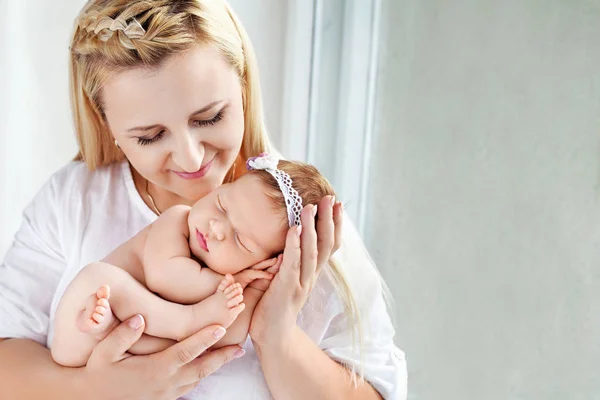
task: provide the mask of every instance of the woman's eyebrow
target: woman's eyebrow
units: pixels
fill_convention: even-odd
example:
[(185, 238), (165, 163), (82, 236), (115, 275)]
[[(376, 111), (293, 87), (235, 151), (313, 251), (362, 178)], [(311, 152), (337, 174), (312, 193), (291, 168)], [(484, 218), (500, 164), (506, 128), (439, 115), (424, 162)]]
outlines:
[(156, 128), (160, 126), (161, 125), (155, 124), (154, 125), (138, 127), (128, 129), (127, 132), (142, 131), (144, 131)]
[(192, 113), (191, 115), (194, 115), (203, 113), (211, 109), (220, 103), (222, 103), (225, 101), (223, 100), (216, 100), (206, 105), (200, 109)]
[[(203, 113), (211, 109), (220, 103), (224, 103), (224, 100), (217, 100), (210, 103), (209, 103), (200, 109), (192, 113), (191, 115), (195, 115)], [(141, 131), (145, 131), (149, 130), (162, 126), (158, 124), (153, 125), (136, 127), (128, 129), (127, 132)]]

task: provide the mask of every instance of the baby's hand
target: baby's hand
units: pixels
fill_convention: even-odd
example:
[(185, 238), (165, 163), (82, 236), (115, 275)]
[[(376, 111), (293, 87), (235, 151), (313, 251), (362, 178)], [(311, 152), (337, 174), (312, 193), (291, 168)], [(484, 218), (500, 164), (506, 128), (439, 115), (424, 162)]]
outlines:
[(271, 270), (273, 266), (277, 264), (279, 258), (274, 258), (265, 260), (257, 264), (250, 268), (244, 270), (234, 275), (235, 281), (241, 284), (243, 288), (256, 281), (265, 281), (267, 287), (277, 271), (273, 272)]
[[(264, 267), (264, 263), (269, 265), (264, 272), (271, 274), (273, 278), (277, 273), (281, 265), (283, 259), (283, 255), (281, 254), (276, 258), (267, 260), (262, 263), (257, 264), (253, 269), (259, 267), (259, 266)], [(249, 287), (265, 292), (268, 288), (272, 279), (259, 279), (252, 281), (249, 285)]]
[(251, 283), (257, 280), (265, 280), (269, 281), (272, 280), (274, 275), (266, 271), (250, 269), (246, 269), (234, 275), (235, 282), (240, 283), (243, 289)]

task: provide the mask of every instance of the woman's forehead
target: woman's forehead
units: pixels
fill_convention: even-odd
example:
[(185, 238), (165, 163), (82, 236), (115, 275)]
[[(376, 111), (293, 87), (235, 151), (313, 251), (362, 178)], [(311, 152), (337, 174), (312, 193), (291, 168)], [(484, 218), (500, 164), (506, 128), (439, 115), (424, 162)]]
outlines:
[(234, 69), (229, 66), (217, 49), (212, 46), (198, 45), (192, 49), (173, 57), (157, 68), (134, 68), (117, 73), (106, 82), (103, 89), (103, 98), (107, 117), (117, 119), (125, 113), (131, 120), (129, 124), (146, 124), (153, 118), (158, 120), (162, 115), (176, 111), (184, 115), (189, 115), (211, 103), (227, 99), (241, 94), (241, 87)]

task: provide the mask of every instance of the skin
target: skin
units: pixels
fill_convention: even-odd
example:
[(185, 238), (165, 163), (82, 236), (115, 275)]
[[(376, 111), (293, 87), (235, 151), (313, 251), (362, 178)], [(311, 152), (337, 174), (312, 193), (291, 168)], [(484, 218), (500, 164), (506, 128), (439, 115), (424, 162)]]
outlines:
[[(134, 69), (119, 73), (105, 85), (103, 98), (107, 119), (111, 132), (132, 165), (136, 187), (147, 204), (152, 208), (145, 190), (147, 179), (148, 189), (160, 211), (178, 204), (191, 205), (220, 185), (239, 152), (244, 129), (240, 81), (214, 48), (199, 46), (164, 63), (158, 70)], [(313, 206), (306, 206), (302, 213), (303, 228), (300, 235), (296, 227), (288, 229), (283, 259), (280, 270), (258, 303), (251, 320), (250, 335), (258, 354), (269, 389), (275, 399), (376, 399), (381, 398), (369, 384), (354, 387), (348, 378), (347, 370), (329, 358), (296, 326), (296, 317), (307, 299), (320, 271), (340, 245), (342, 225), (342, 206), (329, 196), (318, 203), (319, 217), (315, 227)], [(46, 398), (138, 398), (171, 399), (188, 392), (203, 378), (240, 353), (239, 347), (229, 346), (197, 357), (217, 340), (213, 338), (214, 326), (206, 328), (167, 350), (148, 356), (126, 356), (126, 351), (142, 334), (143, 324), (135, 330), (125, 321), (95, 347), (86, 367), (69, 369), (56, 366), (51, 360), (48, 350), (29, 340), (11, 339), (0, 342), (0, 367), (0, 398), (33, 398), (43, 394)], [(213, 165), (202, 179), (185, 180), (176, 172), (194, 172), (212, 161)], [(151, 129), (130, 131), (133, 127), (156, 125)], [(156, 140), (144, 146), (139, 138)], [(198, 115), (194, 112), (210, 105), (208, 109)], [(222, 118), (216, 122), (216, 117), (222, 109)]]

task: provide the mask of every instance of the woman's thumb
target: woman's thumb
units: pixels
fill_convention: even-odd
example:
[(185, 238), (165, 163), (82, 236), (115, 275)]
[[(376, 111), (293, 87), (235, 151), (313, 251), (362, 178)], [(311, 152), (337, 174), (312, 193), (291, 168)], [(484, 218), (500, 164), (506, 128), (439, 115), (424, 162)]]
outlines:
[(141, 315), (137, 314), (119, 325), (110, 332), (108, 336), (99, 343), (95, 348), (90, 359), (95, 358), (95, 362), (110, 363), (116, 362), (128, 357), (125, 353), (131, 348), (131, 346), (139, 340), (143, 333), (145, 325), (144, 319)]

